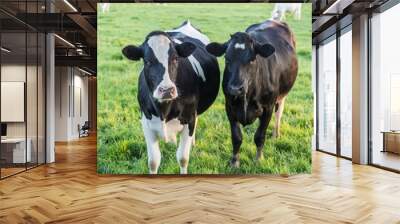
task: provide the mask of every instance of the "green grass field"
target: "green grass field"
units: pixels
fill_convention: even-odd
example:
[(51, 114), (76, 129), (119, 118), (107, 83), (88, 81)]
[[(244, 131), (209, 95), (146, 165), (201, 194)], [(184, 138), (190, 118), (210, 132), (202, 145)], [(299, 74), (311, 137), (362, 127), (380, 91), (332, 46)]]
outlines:
[[(187, 19), (209, 37), (211, 41), (225, 42), (231, 34), (243, 30), (250, 25), (269, 18), (274, 4), (112, 4), (110, 12), (105, 14), (99, 13), (98, 20), (98, 172), (104, 174), (148, 174), (146, 146), (140, 122), (140, 112), (137, 100), (137, 80), (143, 63), (130, 61), (123, 57), (120, 49), (129, 44), (140, 45), (148, 33), (155, 30), (168, 30), (178, 26)], [(299, 71), (297, 80), (287, 99), (282, 120), (280, 139), (272, 139), (273, 118), (268, 129), (264, 153), (265, 159), (259, 163), (255, 162), (256, 149), (253, 138), (258, 122), (241, 129), (244, 137), (240, 155), (241, 161), (241, 168), (230, 168), (229, 163), (231, 151), (230, 129), (224, 107), (224, 97), (221, 88), (218, 98), (208, 110), (200, 116), (196, 134), (196, 145), (191, 152), (188, 173), (194, 174), (291, 174), (311, 172), (311, 137), (313, 130), (313, 97), (311, 87), (311, 4), (304, 4), (302, 10), (302, 19), (298, 22), (290, 15), (285, 18), (297, 38), (297, 51), (299, 62)], [(180, 169), (175, 156), (177, 145), (160, 143), (162, 157), (159, 174), (178, 174)], [(224, 67), (223, 57), (218, 60), (222, 72)]]

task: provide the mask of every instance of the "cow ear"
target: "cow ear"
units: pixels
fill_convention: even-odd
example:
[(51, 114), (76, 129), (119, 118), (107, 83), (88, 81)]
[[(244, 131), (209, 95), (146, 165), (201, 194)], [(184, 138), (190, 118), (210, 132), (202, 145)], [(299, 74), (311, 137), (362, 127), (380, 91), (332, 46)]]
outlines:
[(217, 57), (219, 57), (226, 53), (227, 45), (226, 43), (222, 44), (216, 42), (212, 42), (214, 43), (211, 43), (206, 46), (206, 50), (211, 54)]
[(179, 56), (183, 57), (187, 57), (189, 56), (195, 51), (196, 47), (193, 43), (188, 42), (184, 42), (184, 43), (179, 44), (175, 46), (175, 47), (177, 51)]
[(261, 44), (256, 44), (255, 49), (257, 54), (261, 55), (261, 56), (266, 58), (273, 54), (275, 52), (275, 48), (271, 45), (270, 44), (266, 44), (260, 45)]
[(143, 50), (139, 47), (137, 47), (133, 45), (129, 45), (125, 47), (124, 47), (122, 51), (122, 52), (124, 55), (126, 57), (131, 60), (140, 60), (143, 56)]

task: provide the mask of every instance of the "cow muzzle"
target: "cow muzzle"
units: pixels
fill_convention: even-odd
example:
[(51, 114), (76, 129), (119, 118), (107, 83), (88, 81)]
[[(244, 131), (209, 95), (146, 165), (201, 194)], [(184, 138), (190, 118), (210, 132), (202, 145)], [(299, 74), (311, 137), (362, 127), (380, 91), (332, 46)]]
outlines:
[(177, 95), (177, 90), (176, 86), (159, 86), (158, 88), (157, 86), (155, 97), (157, 99), (160, 101), (165, 101), (172, 100), (176, 98), (177, 98), (178, 94)]
[(228, 91), (230, 95), (235, 96), (243, 96), (245, 92), (245, 90), (244, 85), (239, 85), (237, 86), (231, 85), (228, 87)]

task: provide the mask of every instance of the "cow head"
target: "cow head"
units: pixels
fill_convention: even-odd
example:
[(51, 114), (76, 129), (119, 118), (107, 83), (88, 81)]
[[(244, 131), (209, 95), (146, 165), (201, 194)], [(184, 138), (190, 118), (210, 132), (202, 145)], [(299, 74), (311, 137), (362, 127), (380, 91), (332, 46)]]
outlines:
[(174, 43), (168, 35), (167, 33), (159, 31), (154, 31), (147, 36), (145, 42), (140, 46), (136, 46), (130, 45), (123, 48), (122, 52), (129, 60), (138, 60), (143, 59), (144, 65), (143, 71), (145, 79), (149, 89), (152, 93), (153, 96), (157, 101), (162, 102), (172, 100), (178, 97), (178, 89), (176, 85), (177, 70), (180, 57), (187, 57), (192, 54), (196, 47), (193, 43), (186, 42), (179, 44)]
[(223, 44), (217, 43), (211, 43), (206, 46), (208, 52), (218, 57), (225, 54), (225, 74), (229, 74), (223, 79), (226, 79), (227, 85), (226, 90), (230, 95), (237, 96), (243, 96), (247, 91), (249, 82), (253, 81), (252, 78), (257, 69), (256, 61), (257, 55), (267, 58), (275, 52), (275, 50), (273, 46), (269, 44), (264, 44), (262, 45), (258, 43), (249, 35), (243, 32), (238, 32), (230, 36), (230, 40)]

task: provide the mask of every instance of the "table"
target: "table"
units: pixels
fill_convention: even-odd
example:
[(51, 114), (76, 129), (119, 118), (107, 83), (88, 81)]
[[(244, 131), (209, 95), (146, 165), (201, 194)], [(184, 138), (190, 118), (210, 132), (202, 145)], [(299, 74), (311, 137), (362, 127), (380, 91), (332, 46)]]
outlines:
[[(22, 163), (31, 162), (31, 148), (32, 142), (30, 138), (24, 139), (26, 138), (8, 138), (4, 139), (1, 139), (2, 150), (1, 154), (2, 158), (6, 160), (6, 163), (12, 163), (17, 164)], [(28, 143), (26, 149), (27, 149), (25, 152), (25, 145), (26, 141)]]
[(383, 151), (381, 152), (390, 152), (398, 154), (400, 154), (400, 131), (384, 131), (380, 133), (383, 133)]

